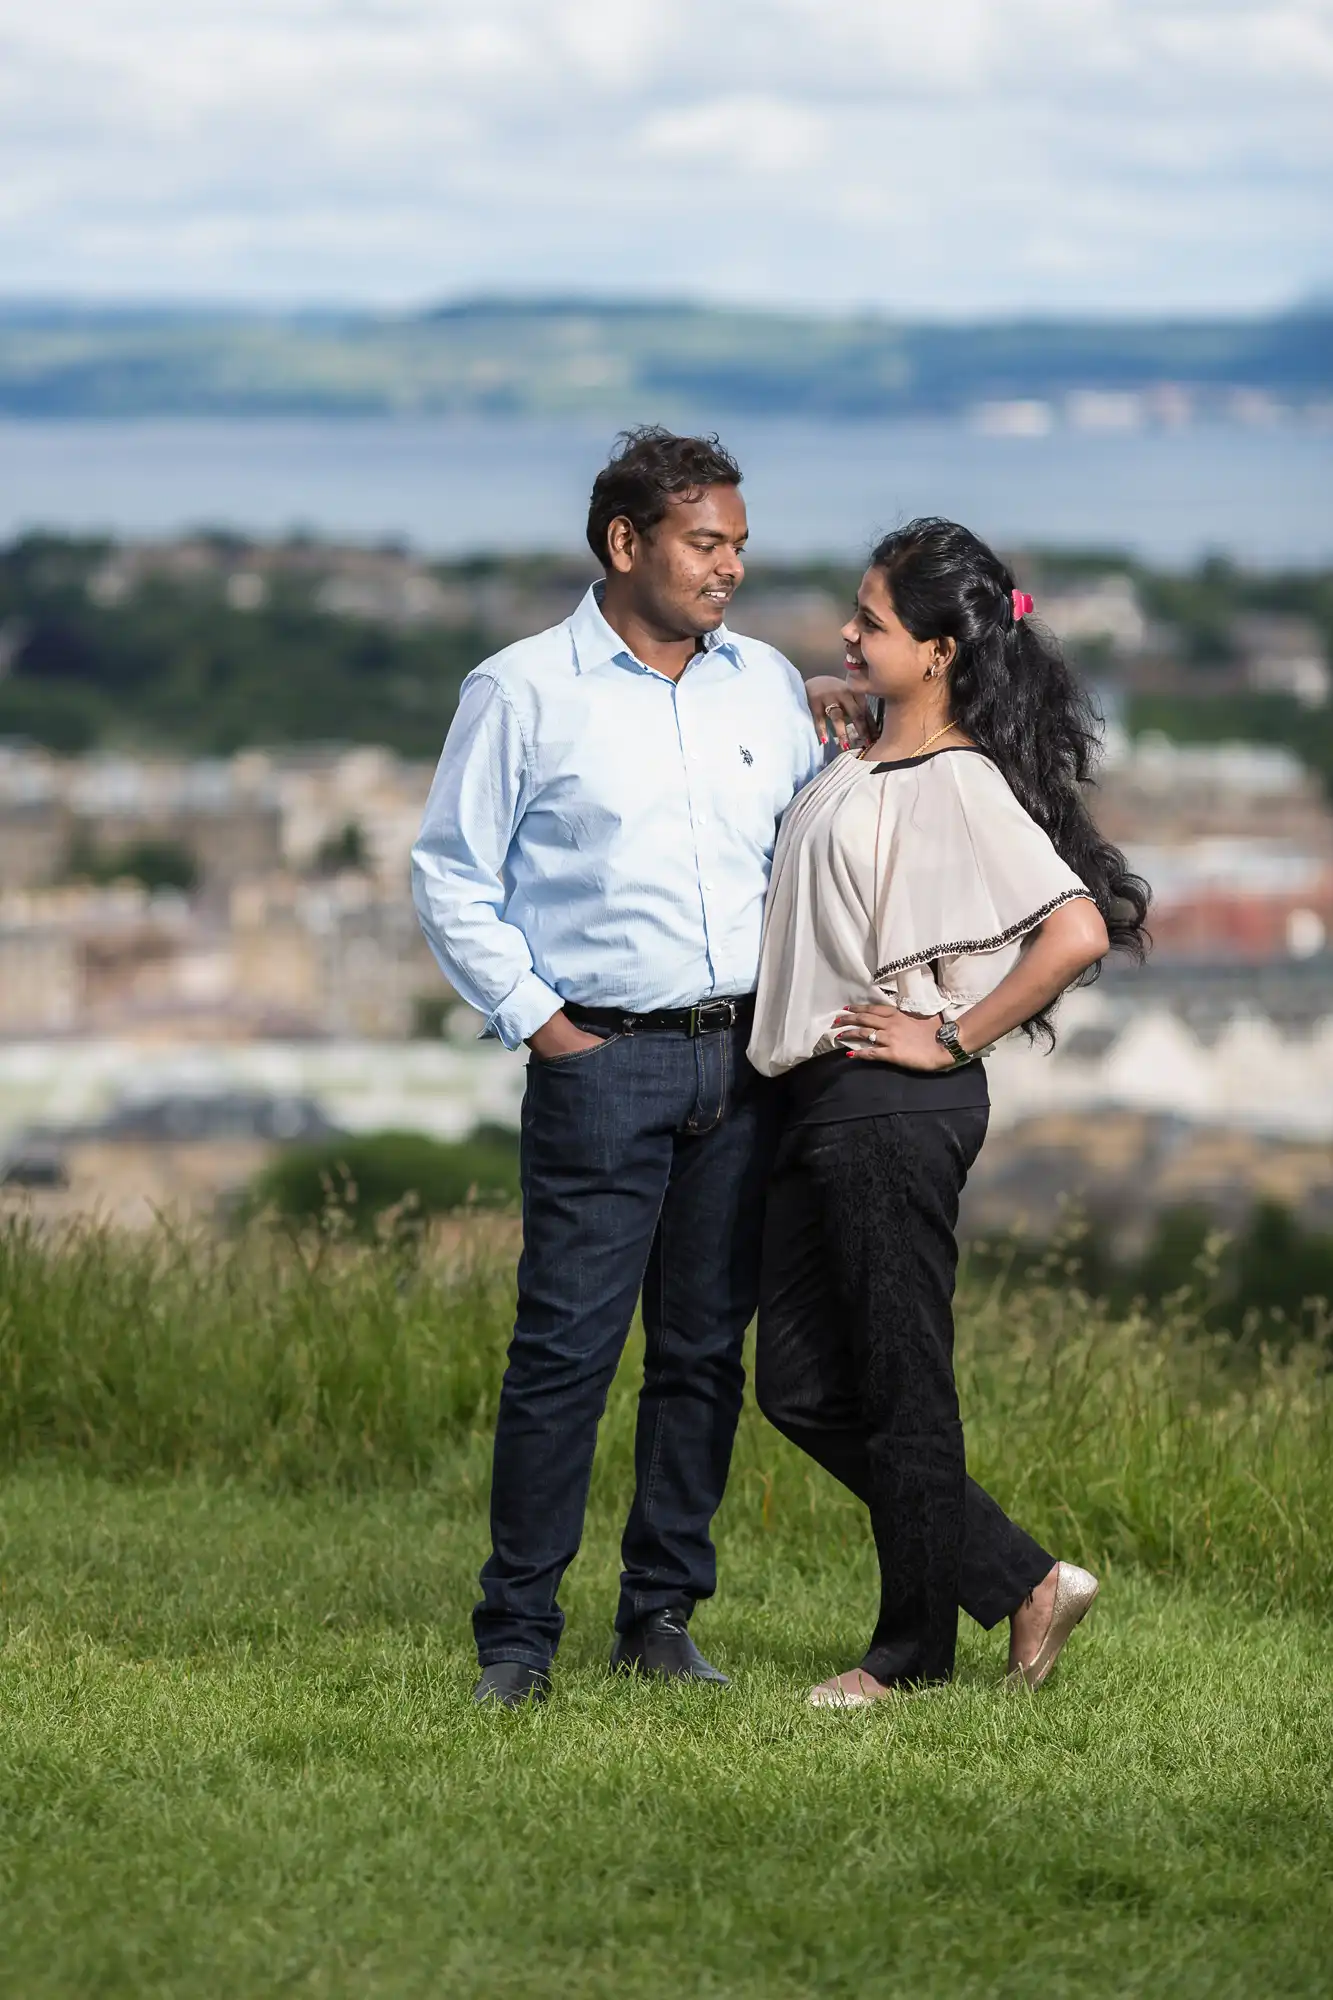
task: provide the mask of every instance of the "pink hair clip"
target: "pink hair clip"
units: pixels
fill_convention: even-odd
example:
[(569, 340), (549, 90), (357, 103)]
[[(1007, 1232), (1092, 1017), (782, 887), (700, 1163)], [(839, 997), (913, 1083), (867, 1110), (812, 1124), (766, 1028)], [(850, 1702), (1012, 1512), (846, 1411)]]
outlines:
[(1015, 622), (1019, 620), (1034, 610), (1034, 600), (1030, 594), (1015, 589), (1011, 592)]

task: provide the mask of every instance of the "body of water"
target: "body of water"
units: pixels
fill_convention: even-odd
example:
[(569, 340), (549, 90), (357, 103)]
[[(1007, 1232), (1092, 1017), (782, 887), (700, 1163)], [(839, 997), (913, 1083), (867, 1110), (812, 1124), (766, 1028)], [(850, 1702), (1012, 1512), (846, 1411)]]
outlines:
[[(1333, 559), (1333, 432), (1280, 423), (1267, 428), (1198, 426), (1177, 431), (1105, 435), (1061, 429), (1039, 437), (993, 437), (945, 422), (851, 423), (746, 419), (719, 426), (744, 467), (756, 557), (854, 556), (876, 532), (916, 513), (954, 515), (1001, 544), (1126, 548), (1163, 563), (1178, 563), (1215, 549), (1252, 564), (1310, 564)], [(296, 529), (358, 541), (397, 536), (428, 552), (565, 549), (580, 545), (589, 486), (610, 445), (615, 425), (587, 419), (406, 419), (0, 423), (0, 537), (35, 528), (143, 537), (211, 525), (269, 537)]]

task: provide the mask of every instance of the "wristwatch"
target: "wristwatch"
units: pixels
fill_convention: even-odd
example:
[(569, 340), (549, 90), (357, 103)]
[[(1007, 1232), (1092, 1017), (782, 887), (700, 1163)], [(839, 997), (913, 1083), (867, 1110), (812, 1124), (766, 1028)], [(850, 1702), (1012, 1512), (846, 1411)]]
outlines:
[(936, 1031), (936, 1039), (949, 1053), (955, 1066), (962, 1066), (974, 1060), (974, 1055), (963, 1048), (959, 1039), (957, 1025), (946, 1017)]

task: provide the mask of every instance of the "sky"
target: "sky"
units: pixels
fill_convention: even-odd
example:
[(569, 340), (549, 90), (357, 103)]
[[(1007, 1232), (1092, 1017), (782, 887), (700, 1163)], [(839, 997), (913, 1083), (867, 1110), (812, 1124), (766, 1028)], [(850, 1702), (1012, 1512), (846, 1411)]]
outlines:
[(1122, 314), (1265, 311), (1333, 288), (1333, 0), (763, 0), (95, 0), (0, 0), (0, 292), (11, 297), (333, 303), (400, 309), (483, 292), (693, 297), (820, 311), (862, 308), (955, 318), (1028, 312)]

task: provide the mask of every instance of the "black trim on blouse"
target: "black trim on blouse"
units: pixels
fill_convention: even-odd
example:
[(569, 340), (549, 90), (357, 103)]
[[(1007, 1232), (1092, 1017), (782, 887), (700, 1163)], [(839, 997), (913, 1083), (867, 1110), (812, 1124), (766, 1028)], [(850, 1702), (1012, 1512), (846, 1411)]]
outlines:
[(1080, 885), (1064, 891), (1003, 931), (988, 938), (961, 940), (938, 944), (878, 967), (872, 975), (872, 983), (878, 984), (885, 978), (900, 971), (943, 958), (968, 957), (995, 951), (1035, 928), (1057, 909), (1076, 899), (1095, 900), (1087, 888)]
[(877, 763), (871, 767), (872, 774), (881, 774), (914, 767), (943, 755), (956, 754), (975, 754), (989, 759), (990, 754), (980, 746), (968, 744), (953, 746), (946, 746), (941, 750), (901, 759)]

